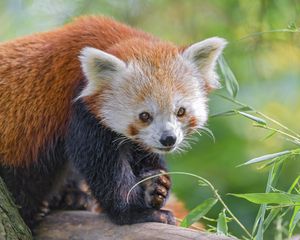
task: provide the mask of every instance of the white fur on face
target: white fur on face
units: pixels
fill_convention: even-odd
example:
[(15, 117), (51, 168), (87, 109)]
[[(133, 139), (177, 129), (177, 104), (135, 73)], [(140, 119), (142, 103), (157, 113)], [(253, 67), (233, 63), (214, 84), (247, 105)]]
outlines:
[(81, 64), (82, 70), (88, 81), (88, 83), (84, 90), (81, 93), (78, 98), (80, 98), (92, 95), (96, 92), (99, 91), (105, 82), (113, 81), (117, 81), (122, 78), (122, 76), (126, 71), (126, 65), (123, 61), (112, 55), (97, 49), (89, 47), (85, 47), (87, 48), (82, 49), (80, 57)]
[[(217, 60), (226, 42), (218, 38), (212, 38), (195, 44), (188, 48), (180, 55), (171, 59), (162, 61), (159, 67), (150, 65), (148, 61), (132, 61), (126, 64), (121, 60), (113, 56), (97, 50), (95, 52), (90, 49), (82, 54), (81, 60), (83, 71), (88, 80), (88, 84), (79, 97), (86, 96), (98, 91), (102, 84), (108, 84), (109, 88), (103, 91), (101, 98), (103, 102), (99, 106), (99, 113), (105, 125), (109, 127), (113, 130), (139, 143), (154, 152), (164, 153), (168, 151), (172, 151), (180, 148), (186, 137), (191, 131), (204, 126), (208, 117), (207, 100), (205, 87), (209, 87), (214, 88), (218, 86), (217, 77), (214, 70)], [(173, 148), (165, 148), (160, 142), (163, 131), (167, 131), (175, 135), (177, 140)], [(149, 112), (153, 120), (147, 124), (142, 123), (138, 115), (143, 112)], [(186, 115), (182, 118), (178, 118), (176, 114), (180, 107), (186, 108)], [(136, 130), (134, 134), (129, 131), (130, 126)], [(191, 119), (193, 119), (193, 126), (191, 126)]]
[[(206, 103), (207, 101), (203, 85), (199, 79), (200, 75), (194, 66), (190, 66), (180, 55), (170, 65), (164, 67), (170, 67), (169, 72), (171, 82), (164, 83), (164, 79), (155, 79), (151, 78), (151, 74), (150, 67), (142, 63), (135, 62), (129, 63), (127, 69), (118, 81), (111, 81), (109, 90), (104, 91), (103, 96), (104, 101), (102, 107), (99, 111), (103, 122), (113, 130), (126, 136), (149, 148), (154, 152), (164, 153), (175, 150), (180, 147), (182, 143), (189, 131), (189, 127), (188, 116), (184, 122), (177, 118), (176, 114), (180, 107), (184, 107), (189, 117), (193, 117), (197, 119), (197, 128), (203, 126), (207, 120), (208, 113)], [(143, 112), (149, 112), (154, 120), (149, 125), (141, 127), (137, 126), (138, 130), (138, 134), (134, 136), (129, 135), (127, 127), (131, 125), (135, 126), (139, 121), (139, 114)], [(173, 148), (162, 150), (164, 147), (160, 142), (163, 131), (168, 131), (174, 134), (177, 139)], [(143, 96), (143, 101), (137, 100), (137, 96), (140, 95), (143, 88), (148, 88), (147, 96)], [(175, 85), (184, 86), (185, 92), (175, 91)]]
[[(174, 75), (172, 77), (175, 83), (179, 85), (185, 86), (184, 93), (176, 90), (172, 91), (168, 91), (168, 87), (161, 83), (161, 98), (168, 97), (172, 100), (162, 110), (157, 102), (157, 98), (151, 96), (147, 96), (143, 108), (140, 109), (140, 112), (147, 111), (153, 116), (153, 120), (149, 126), (141, 129), (136, 137), (137, 138), (142, 140), (144, 144), (152, 149), (152, 151), (160, 153), (165, 153), (169, 151), (173, 151), (180, 148), (186, 137), (190, 132), (189, 119), (193, 117), (197, 120), (197, 125), (193, 127), (193, 130), (203, 127), (206, 122), (208, 117), (207, 100), (203, 85), (199, 80), (200, 75), (193, 66), (188, 66), (180, 56), (174, 62), (174, 67), (178, 66), (179, 68), (186, 67), (185, 71), (178, 72), (176, 68), (173, 70)], [(165, 148), (159, 141), (164, 131), (167, 131), (174, 134), (177, 139), (175, 144), (172, 149), (161, 150)], [(181, 106), (186, 109), (186, 116), (181, 119), (176, 116), (177, 112)]]
[(184, 51), (182, 55), (187, 60), (198, 67), (199, 72), (202, 76), (203, 80), (206, 82), (207, 86), (213, 89), (221, 87), (218, 80), (218, 76), (215, 71), (217, 60), (227, 43), (225, 39), (217, 37), (212, 37), (200, 42), (193, 44)]

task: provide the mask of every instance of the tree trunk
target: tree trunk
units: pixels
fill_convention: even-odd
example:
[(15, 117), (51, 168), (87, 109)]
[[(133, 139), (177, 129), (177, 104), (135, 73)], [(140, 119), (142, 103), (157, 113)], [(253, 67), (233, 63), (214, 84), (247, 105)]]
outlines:
[(36, 232), (37, 233), (36, 240), (65, 240), (69, 239), (84, 240), (154, 240), (192, 240), (196, 239), (203, 240), (229, 240), (233, 238), (197, 231), (191, 229), (178, 227), (170, 225), (158, 223), (145, 223), (130, 225), (119, 226), (112, 223), (105, 214), (100, 214), (100, 215), (85, 211), (59, 211), (53, 213), (46, 217), (46, 218), (39, 227)]
[(14, 203), (3, 181), (0, 176), (0, 240), (31, 240), (32, 238), (31, 232), (24, 222), (20, 215), (16, 205)]

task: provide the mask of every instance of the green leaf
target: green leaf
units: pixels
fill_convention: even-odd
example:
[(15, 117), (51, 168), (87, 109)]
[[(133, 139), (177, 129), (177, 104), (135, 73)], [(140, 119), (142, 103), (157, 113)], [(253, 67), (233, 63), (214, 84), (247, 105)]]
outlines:
[(259, 209), (253, 225), (252, 234), (253, 235), (254, 235), (257, 229), (257, 228), (259, 225), (261, 219), (263, 208), (264, 205), (261, 205)]
[(280, 208), (274, 208), (276, 209), (272, 209), (268, 215), (264, 222), (264, 229), (266, 230), (274, 219), (277, 217), (281, 210)]
[(247, 194), (228, 194), (236, 197), (243, 198), (253, 203), (258, 204), (276, 204), (291, 205), (300, 204), (300, 195), (295, 194), (281, 193), (251, 193)]
[(224, 79), (225, 86), (228, 93), (234, 98), (235, 98), (239, 90), (239, 85), (234, 75), (223, 56), (220, 56), (218, 60), (219, 68), (220, 66), (221, 73)]
[(258, 169), (263, 169), (269, 167), (271, 165), (277, 164), (281, 164), (287, 159), (291, 156), (291, 154), (289, 155), (283, 155), (275, 158), (259, 167)]
[(292, 153), (290, 150), (286, 150), (286, 151), (264, 155), (260, 157), (254, 158), (238, 166), (243, 166), (253, 164), (262, 162), (273, 159), (277, 157), (289, 154), (293, 154)]
[(290, 193), (294, 190), (298, 183), (300, 179), (300, 174), (293, 182), (290, 187), (288, 191), (288, 193)]
[(225, 116), (232, 116), (237, 114), (237, 111), (233, 110), (228, 110), (228, 111), (217, 113), (210, 115), (210, 118)]
[[(266, 192), (270, 192), (272, 185), (275, 186), (276, 186), (282, 169), (283, 164), (282, 162), (280, 163), (275, 163), (270, 171), (267, 185)], [(274, 219), (275, 219), (280, 212), (281, 210), (280, 208), (276, 208), (271, 210), (264, 222), (264, 224), (263, 228), (266, 230)], [(266, 205), (262, 205), (260, 206), (264, 206)]]
[[(300, 216), (300, 206), (295, 206), (294, 209), (293, 214), (290, 221), (289, 226), (289, 237), (291, 237), (295, 228), (297, 223), (299, 222)], [(288, 191), (288, 193), (291, 193), (296, 187), (300, 179), (300, 174), (294, 181), (291, 185)]]
[[(262, 204), (260, 207), (260, 209), (257, 218), (258, 222), (254, 223), (258, 225), (254, 226), (253, 231), (254, 232), (256, 231), (256, 227), (258, 227), (257, 233), (255, 237), (256, 240), (263, 240), (263, 236), (265, 231), (265, 223), (264, 225), (265, 220), (265, 216), (266, 212), (267, 204)], [(278, 178), (280, 174), (282, 167), (282, 163), (278, 164), (274, 163), (272, 167), (269, 171), (266, 189), (265, 192), (265, 193), (269, 193), (270, 192), (273, 185), (275, 186), (277, 184)]]
[(225, 209), (223, 209), (222, 213), (221, 211), (218, 217), (217, 224), (217, 232), (219, 235), (223, 235), (227, 236), (228, 234), (228, 229)]
[(289, 227), (289, 238), (291, 237), (295, 228), (297, 223), (299, 222), (300, 218), (300, 206), (295, 206), (294, 209), (293, 214), (290, 220)]
[(252, 115), (251, 114), (240, 111), (238, 111), (239, 114), (254, 121), (258, 123), (258, 124), (265, 125), (267, 124), (265, 120)]
[(188, 227), (199, 220), (208, 213), (211, 208), (218, 202), (218, 199), (214, 198), (209, 198), (203, 202), (191, 211), (183, 220), (180, 225), (182, 227)]
[(265, 141), (274, 136), (277, 132), (274, 130), (272, 132), (262, 139), (262, 141)]
[(247, 106), (244, 107), (243, 107), (236, 109), (230, 110), (223, 112), (217, 113), (210, 115), (211, 118), (225, 116), (230, 116), (237, 115), (238, 113), (238, 111), (253, 111), (253, 109)]

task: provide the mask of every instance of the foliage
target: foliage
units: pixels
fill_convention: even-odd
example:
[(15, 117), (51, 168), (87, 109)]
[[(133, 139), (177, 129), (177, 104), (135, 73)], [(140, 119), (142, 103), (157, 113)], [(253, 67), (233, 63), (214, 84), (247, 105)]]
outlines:
[[(206, 185), (210, 187), (216, 198), (209, 198), (192, 210), (185, 218), (182, 222), (181, 226), (187, 227), (204, 217), (207, 213), (215, 204), (218, 200), (222, 204), (224, 208), (219, 214), (217, 221), (217, 228), (210, 225), (211, 230), (221, 234), (229, 235), (226, 216), (226, 212), (230, 215), (235, 222), (243, 229), (245, 234), (243, 238), (248, 239), (263, 240), (265, 231), (270, 225), (271, 221), (276, 221), (283, 222), (285, 216), (292, 212), (289, 218), (289, 223), (285, 232), (290, 239), (300, 219), (300, 174), (295, 179), (288, 191), (284, 191), (276, 189), (277, 184), (281, 171), (283, 165), (287, 160), (292, 159), (300, 155), (300, 135), (286, 126), (248, 105), (241, 103), (235, 99), (239, 88), (235, 77), (223, 57), (219, 62), (221, 71), (224, 78), (226, 88), (230, 97), (219, 95), (218, 96), (237, 105), (238, 109), (233, 109), (213, 115), (213, 117), (240, 115), (253, 121), (253, 126), (265, 129), (270, 132), (265, 139), (269, 139), (277, 134), (283, 136), (286, 140), (295, 144), (296, 148), (275, 153), (264, 155), (250, 160), (239, 166), (255, 164), (263, 164), (261, 168), (270, 167), (265, 193), (257, 193), (229, 194), (232, 196), (245, 199), (250, 202), (260, 205), (260, 207), (252, 229), (252, 234), (246, 228), (235, 216), (221, 198), (217, 191), (209, 181), (198, 176)], [(281, 236), (285, 234), (280, 233), (276, 236)], [(295, 194), (291, 194), (294, 190)]]

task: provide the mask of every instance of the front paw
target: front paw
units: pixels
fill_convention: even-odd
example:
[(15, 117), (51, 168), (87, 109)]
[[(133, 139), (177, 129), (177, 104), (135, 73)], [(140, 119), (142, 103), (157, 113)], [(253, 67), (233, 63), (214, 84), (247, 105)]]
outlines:
[[(167, 175), (160, 175), (162, 176), (155, 177), (145, 181), (142, 183), (142, 187), (144, 191), (144, 196), (146, 204), (149, 208), (159, 209), (164, 206), (165, 203), (170, 191), (171, 183), (170, 177)], [(161, 170), (154, 170), (156, 171), (152, 171), (144, 173), (141, 177), (143, 179), (159, 174), (163, 173), (167, 173), (165, 171)]]
[(158, 210), (160, 211), (155, 211), (153, 214), (153, 220), (154, 222), (158, 222), (167, 224), (174, 225), (176, 224), (176, 220), (172, 212), (167, 210)]

